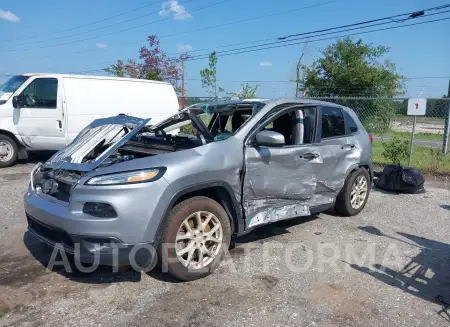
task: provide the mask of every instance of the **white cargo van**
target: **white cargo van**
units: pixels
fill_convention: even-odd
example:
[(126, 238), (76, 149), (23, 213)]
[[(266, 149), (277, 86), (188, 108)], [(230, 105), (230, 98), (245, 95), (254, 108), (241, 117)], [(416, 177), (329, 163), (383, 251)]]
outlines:
[(113, 116), (121, 113), (142, 118), (151, 118), (150, 124), (154, 124), (178, 112), (179, 106), (176, 94), (171, 84), (156, 81), (98, 76), (50, 74), (24, 74), (11, 77), (4, 85), (0, 86), (0, 168), (12, 165), (18, 158), (23, 159), (27, 157), (27, 151), (58, 150), (70, 143), (83, 128), (97, 118)]

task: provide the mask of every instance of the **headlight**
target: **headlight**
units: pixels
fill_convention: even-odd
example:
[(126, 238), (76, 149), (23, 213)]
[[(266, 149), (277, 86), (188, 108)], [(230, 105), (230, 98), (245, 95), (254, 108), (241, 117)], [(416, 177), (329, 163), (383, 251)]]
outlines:
[(158, 180), (165, 172), (167, 168), (154, 168), (148, 169), (138, 170), (120, 173), (116, 173), (98, 176), (94, 177), (90, 179), (85, 183), (88, 185), (119, 185), (141, 183), (146, 182), (150, 182)]

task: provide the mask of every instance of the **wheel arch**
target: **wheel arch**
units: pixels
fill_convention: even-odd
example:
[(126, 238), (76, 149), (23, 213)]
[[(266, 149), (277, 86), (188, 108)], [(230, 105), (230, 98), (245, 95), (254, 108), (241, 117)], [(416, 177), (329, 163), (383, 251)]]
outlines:
[(212, 199), (219, 203), (225, 210), (230, 220), (233, 235), (242, 231), (244, 227), (244, 219), (242, 219), (242, 213), (240, 204), (236, 200), (232, 187), (228, 183), (221, 181), (212, 181), (208, 182), (202, 183), (183, 188), (176, 192), (172, 197), (165, 211), (158, 228), (158, 232), (156, 233), (159, 243), (161, 231), (166, 218), (171, 210), (178, 204), (187, 199), (196, 196), (204, 196)]
[(352, 173), (360, 168), (363, 168), (367, 170), (369, 174), (372, 183), (373, 181), (373, 168), (371, 164), (359, 163), (349, 167), (348, 171), (347, 169), (346, 179), (344, 180), (347, 180), (351, 173)]

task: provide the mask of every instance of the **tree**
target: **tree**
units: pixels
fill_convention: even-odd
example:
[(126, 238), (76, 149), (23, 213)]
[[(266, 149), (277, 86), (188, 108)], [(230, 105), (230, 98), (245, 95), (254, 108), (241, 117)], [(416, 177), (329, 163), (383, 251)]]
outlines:
[(178, 58), (174, 57), (170, 57), (161, 49), (159, 39), (154, 35), (150, 35), (148, 38), (148, 45), (142, 47), (139, 51), (139, 61), (128, 59), (126, 63), (122, 60), (117, 60), (117, 62), (104, 69), (104, 71), (115, 76), (154, 80), (168, 82), (173, 85), (177, 92), (179, 92), (178, 81), (181, 75), (181, 71), (180, 62), (188, 58), (188, 54), (183, 54)]
[[(302, 80), (304, 87), (308, 89), (307, 97), (357, 97), (366, 96), (384, 98), (390, 98), (403, 92), (403, 77), (396, 72), (395, 64), (387, 60), (383, 60), (384, 55), (389, 52), (389, 48), (365, 43), (361, 40), (354, 41), (350, 38), (346, 38), (337, 41), (323, 50), (321, 58), (317, 59), (308, 67), (304, 66)], [(335, 99), (333, 102), (348, 106), (356, 110), (368, 131), (382, 133), (388, 130), (396, 108), (393, 101), (381, 100), (359, 101), (344, 99)]]
[(240, 91), (235, 93), (230, 93), (230, 95), (234, 97), (238, 97), (240, 99), (248, 99), (255, 98), (256, 96), (256, 92), (260, 85), (259, 84), (252, 86), (248, 83), (244, 84), (241, 84), (241, 88), (242, 87)]
[(371, 44), (366, 44), (361, 40), (354, 41), (349, 37), (340, 40), (329, 46), (322, 52), (322, 58), (317, 59), (308, 67), (304, 67), (303, 82), (304, 86), (308, 88), (309, 96), (362, 96), (392, 97), (398, 94), (402, 93), (403, 83), (403, 77), (396, 72), (395, 64), (387, 60), (382, 61), (383, 56), (389, 52), (389, 48), (382, 46), (375, 46)]
[(218, 60), (215, 50), (209, 56), (209, 68), (205, 68), (200, 71), (201, 80), (203, 88), (206, 88), (210, 96), (217, 98), (217, 92), (224, 92), (223, 88), (217, 87), (217, 64)]

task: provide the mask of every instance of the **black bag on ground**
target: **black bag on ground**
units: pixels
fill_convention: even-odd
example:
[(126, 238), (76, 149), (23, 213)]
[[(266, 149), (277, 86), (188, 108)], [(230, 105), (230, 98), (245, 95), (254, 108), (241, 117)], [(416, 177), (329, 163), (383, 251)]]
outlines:
[(373, 182), (378, 188), (393, 192), (406, 193), (419, 193), (425, 191), (423, 186), (425, 181), (423, 174), (417, 169), (409, 167), (404, 167), (400, 165), (388, 165), (384, 167), (383, 172), (379, 174), (379, 178)]

